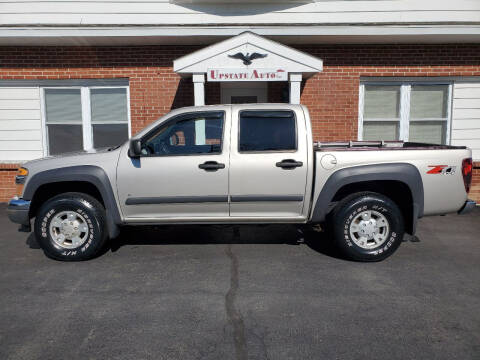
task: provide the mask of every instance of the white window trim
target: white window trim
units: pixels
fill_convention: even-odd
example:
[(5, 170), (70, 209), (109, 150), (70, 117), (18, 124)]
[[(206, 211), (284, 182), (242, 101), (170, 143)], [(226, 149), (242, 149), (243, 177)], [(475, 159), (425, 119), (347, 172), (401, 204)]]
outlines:
[(408, 141), (409, 135), (409, 121), (410, 111), (411, 89), (411, 84), (402, 84), (400, 90), (400, 119), (399, 138)]
[[(363, 140), (364, 107), (365, 91), (365, 85), (389, 85), (400, 86), (400, 118), (399, 139), (407, 142), (409, 138), (409, 127), (411, 119), (410, 118), (410, 103), (411, 89), (412, 85), (448, 85), (448, 94), (446, 118), (430, 118), (414, 120), (412, 121), (446, 121), (446, 143), (447, 145), (451, 144), (451, 134), (453, 91), (453, 81), (441, 81), (437, 80), (425, 81), (405, 81), (400, 79), (398, 80), (380, 81), (376, 80), (374, 81), (362, 80), (359, 87), (359, 103), (358, 126), (358, 140)], [(399, 121), (399, 119), (382, 119), (378, 121)], [(368, 120), (372, 122), (376, 120)]]
[(359, 90), (359, 97), (358, 118), (358, 130), (357, 139), (359, 140), (363, 140), (363, 129), (364, 115), (365, 87), (364, 83), (360, 83)]
[(93, 138), (91, 122), (91, 110), (90, 89), (87, 87), (81, 87), (81, 98), (82, 118), (82, 122), (83, 144), (84, 150), (91, 150), (93, 147)]
[[(93, 149), (93, 130), (91, 118), (91, 104), (90, 89), (122, 88), (126, 89), (127, 104), (128, 138), (129, 140), (131, 137), (131, 125), (130, 102), (130, 90), (128, 85), (121, 85), (117, 86), (113, 85), (114, 86), (40, 86), (40, 100), (41, 118), (42, 134), (43, 156), (49, 156), (47, 123), (46, 119), (45, 96), (45, 89), (80, 89), (82, 116), (82, 120), (83, 150), (89, 150)], [(124, 124), (124, 122), (108, 122), (108, 124)]]
[(41, 125), (42, 143), (42, 147), (43, 157), (49, 156), (48, 155), (48, 151), (47, 147), (48, 143), (47, 134), (46, 115), (45, 98), (44, 90), (41, 86), (39, 89), (40, 93), (40, 99)]

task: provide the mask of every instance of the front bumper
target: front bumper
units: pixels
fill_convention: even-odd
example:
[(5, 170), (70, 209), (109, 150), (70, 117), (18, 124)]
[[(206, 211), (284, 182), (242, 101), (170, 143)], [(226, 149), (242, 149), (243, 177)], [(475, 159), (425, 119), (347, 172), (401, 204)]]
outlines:
[(30, 201), (21, 199), (16, 197), (8, 202), (7, 213), (8, 217), (12, 222), (20, 224), (26, 226), (30, 226), (30, 218), (29, 214), (30, 206)]
[(468, 199), (463, 206), (457, 213), (461, 215), (466, 214), (472, 211), (476, 206), (476, 202), (472, 200)]

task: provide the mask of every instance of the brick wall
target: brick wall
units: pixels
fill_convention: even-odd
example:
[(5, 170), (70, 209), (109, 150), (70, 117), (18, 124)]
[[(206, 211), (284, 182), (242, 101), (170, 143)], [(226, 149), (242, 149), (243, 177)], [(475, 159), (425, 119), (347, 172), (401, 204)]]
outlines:
[(324, 60), (324, 71), (316, 75), (304, 83), (301, 99), (302, 103), (309, 106), (315, 140), (328, 141), (342, 139), (356, 139), (358, 122), (358, 92), (360, 77), (381, 77), (476, 76), (480, 76), (480, 45), (355, 45), (335, 46), (301, 46), (300, 50), (307, 52)]
[[(309, 107), (315, 140), (325, 141), (357, 139), (358, 103), (358, 89), (361, 76), (387, 77), (418, 76), (480, 76), (480, 44), (451, 44), (444, 45), (303, 45), (296, 48), (323, 59), (324, 71), (303, 82), (302, 87), (301, 102)], [(197, 46), (128, 46), (122, 47), (0, 47), (0, 79), (67, 79), (90, 78), (129, 78), (130, 84), (132, 131), (135, 133), (171, 109), (193, 104), (193, 85), (190, 79), (182, 79), (172, 71), (173, 60), (200, 48)], [(0, 201), (4, 201), (12, 195), (14, 187), (11, 182), (14, 172), (7, 169), (0, 169)], [(206, 83), (206, 104), (220, 103), (220, 88), (218, 83)], [(284, 85), (270, 83), (268, 89), (270, 102), (281, 102)], [(479, 178), (476, 168), (475, 179)]]
[(15, 177), (17, 170), (19, 166), (18, 164), (0, 164), (0, 202), (6, 201), (12, 197), (16, 192)]
[(478, 203), (480, 204), (480, 162), (474, 162), (473, 176), (472, 181), (472, 186), (470, 190), (469, 197), (470, 198), (474, 200)]

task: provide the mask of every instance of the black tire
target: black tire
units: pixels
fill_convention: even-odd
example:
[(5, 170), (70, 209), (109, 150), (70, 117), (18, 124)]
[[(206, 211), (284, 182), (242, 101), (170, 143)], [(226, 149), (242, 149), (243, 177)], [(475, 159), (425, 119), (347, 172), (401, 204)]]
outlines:
[[(106, 242), (107, 238), (105, 209), (100, 202), (90, 195), (82, 193), (69, 192), (58, 195), (50, 199), (42, 205), (36, 215), (34, 230), (38, 243), (48, 257), (59, 260), (66, 261), (79, 261), (91, 259), (100, 253)], [(55, 215), (67, 211), (72, 211), (82, 216), (88, 229), (85, 236), (85, 241), (76, 247), (70, 248), (63, 247), (55, 242), (50, 233), (50, 225)]]
[[(369, 262), (380, 261), (388, 257), (394, 253), (400, 245), (403, 239), (404, 233), (404, 221), (402, 213), (399, 208), (392, 200), (385, 196), (374, 192), (365, 192), (350, 195), (338, 203), (333, 212), (331, 218), (331, 234), (336, 245), (343, 254), (351, 260)], [(386, 219), (389, 231), (383, 230), (387, 235), (385, 241), (378, 246), (371, 248), (367, 248), (359, 246), (355, 243), (350, 232), (351, 221), (355, 221), (356, 216), (367, 210), (372, 210), (382, 215)]]

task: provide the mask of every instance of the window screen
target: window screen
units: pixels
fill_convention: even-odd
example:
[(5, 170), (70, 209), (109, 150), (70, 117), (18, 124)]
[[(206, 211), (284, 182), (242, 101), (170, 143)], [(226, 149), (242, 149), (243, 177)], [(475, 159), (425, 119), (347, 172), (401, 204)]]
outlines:
[(45, 89), (45, 108), (47, 132), (48, 146), (49, 154), (53, 155), (67, 152), (83, 150), (82, 114), (81, 97), (80, 89)]
[(172, 121), (161, 127), (151, 135), (142, 141), (142, 153), (145, 155), (155, 155), (159, 156), (168, 155), (179, 155), (208, 154), (221, 153), (222, 145), (224, 114), (223, 112), (209, 112), (205, 113), (199, 113), (194, 115), (182, 116), (176, 121)]
[(296, 130), (295, 117), (293, 111), (242, 111), (240, 114), (240, 126), (239, 151), (271, 151), (292, 150), (296, 150)]
[(383, 140), (387, 141), (392, 140), (398, 140), (399, 136), (399, 123), (397, 122), (387, 121), (383, 122), (379, 121), (371, 121), (369, 122), (365, 122), (363, 129), (364, 134), (363, 139), (366, 140)]
[(91, 117), (93, 140), (93, 146), (97, 148), (113, 146), (123, 143), (128, 139), (128, 117), (127, 94), (126, 88), (90, 88), (91, 113)]
[(400, 86), (376, 85), (365, 85), (364, 111), (363, 140), (399, 140), (400, 111)]
[(423, 119), (439, 119), (446, 118), (447, 114), (448, 89), (448, 85), (412, 85), (411, 90), (410, 116), (412, 120)]
[(446, 139), (447, 125), (448, 121), (447, 116), (448, 100), (449, 96), (448, 85), (411, 85), (411, 91), (409, 135), (409, 141), (416, 142), (420, 142), (436, 144), (446, 144)]
[(400, 99), (400, 86), (376, 86), (366, 85), (365, 90), (364, 119), (378, 119), (382, 120), (389, 119), (399, 119)]
[(447, 121), (411, 121), (409, 127), (409, 142), (420, 142), (432, 144), (445, 144), (446, 129)]

